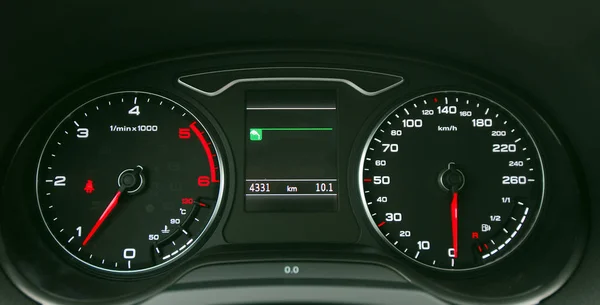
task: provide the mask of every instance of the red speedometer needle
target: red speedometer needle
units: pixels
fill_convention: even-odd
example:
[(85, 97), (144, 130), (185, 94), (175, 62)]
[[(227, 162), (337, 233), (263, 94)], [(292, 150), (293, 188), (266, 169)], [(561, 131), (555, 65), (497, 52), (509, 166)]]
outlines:
[(453, 194), (453, 198), (450, 206), (451, 214), (452, 231), (453, 241), (454, 254), (454, 258), (458, 258), (458, 194), (459, 193), (455, 192)]
[(122, 192), (120, 189), (113, 198), (105, 210), (92, 228), (91, 230), (86, 237), (81, 245), (85, 246), (95, 233), (112, 211), (117, 205), (119, 199)]

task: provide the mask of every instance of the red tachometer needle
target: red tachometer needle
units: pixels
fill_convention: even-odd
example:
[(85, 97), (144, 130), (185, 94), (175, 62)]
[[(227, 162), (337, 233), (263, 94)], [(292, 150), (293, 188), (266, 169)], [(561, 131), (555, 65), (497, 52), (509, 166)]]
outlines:
[(92, 228), (91, 230), (86, 237), (81, 245), (85, 246), (105, 220), (116, 206), (118, 203), (118, 201), (122, 192), (120, 189), (113, 198), (105, 210)]
[(454, 254), (454, 258), (458, 258), (458, 194), (459, 193), (455, 192), (453, 194), (453, 198), (450, 206), (451, 214), (452, 231), (453, 241)]

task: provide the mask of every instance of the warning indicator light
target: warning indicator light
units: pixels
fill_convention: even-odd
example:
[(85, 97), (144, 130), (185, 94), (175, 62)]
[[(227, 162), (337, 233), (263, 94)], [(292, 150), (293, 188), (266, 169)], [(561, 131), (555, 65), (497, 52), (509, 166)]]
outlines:
[(93, 181), (88, 179), (85, 185), (84, 190), (87, 194), (91, 194), (93, 193), (95, 189), (93, 185)]

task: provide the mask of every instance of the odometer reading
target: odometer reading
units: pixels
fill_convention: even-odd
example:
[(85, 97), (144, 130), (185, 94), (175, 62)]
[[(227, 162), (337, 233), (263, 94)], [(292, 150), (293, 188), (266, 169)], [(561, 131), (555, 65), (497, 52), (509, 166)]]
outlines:
[(152, 270), (179, 257), (194, 245), (212, 222), (219, 207), (224, 189), (222, 182), (222, 165), (218, 150), (207, 130), (194, 114), (175, 101), (155, 94), (140, 92), (118, 92), (94, 99), (80, 106), (65, 118), (52, 133), (45, 146), (40, 159), (37, 174), (37, 192), (40, 211), (49, 231), (60, 246), (76, 259), (89, 267), (112, 273), (128, 273)]
[(519, 245), (535, 222), (543, 201), (544, 191), (544, 175), (542, 161), (534, 141), (525, 127), (507, 110), (495, 102), (478, 95), (462, 92), (434, 92), (414, 99), (395, 109), (384, 118), (372, 132), (364, 149), (359, 171), (359, 183), (364, 203), (372, 223), (380, 235), (399, 251), (414, 260), (431, 267), (445, 269), (473, 269), (487, 264), (504, 256)]

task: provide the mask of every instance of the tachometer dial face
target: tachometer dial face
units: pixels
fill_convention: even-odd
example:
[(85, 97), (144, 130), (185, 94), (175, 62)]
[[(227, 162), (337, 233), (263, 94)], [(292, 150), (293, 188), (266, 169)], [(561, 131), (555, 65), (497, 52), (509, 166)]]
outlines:
[(96, 98), (82, 105), (67, 116), (52, 133), (43, 150), (37, 171), (37, 192), (39, 208), (48, 230), (61, 247), (83, 264), (99, 270), (116, 273), (129, 273), (153, 270), (179, 257), (194, 245), (214, 220), (223, 196), (223, 166), (219, 151), (204, 122), (177, 102), (155, 94), (140, 92), (119, 92)]
[(435, 268), (457, 270), (478, 268), (504, 257), (519, 245), (535, 222), (543, 202), (544, 192), (544, 172), (540, 154), (529, 132), (514, 115), (494, 101), (478, 95), (462, 92), (435, 92), (415, 98), (388, 113), (373, 130), (364, 148), (359, 171), (359, 185), (366, 211), (377, 233), (399, 252), (420, 263)]

